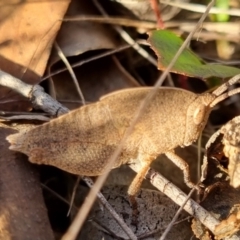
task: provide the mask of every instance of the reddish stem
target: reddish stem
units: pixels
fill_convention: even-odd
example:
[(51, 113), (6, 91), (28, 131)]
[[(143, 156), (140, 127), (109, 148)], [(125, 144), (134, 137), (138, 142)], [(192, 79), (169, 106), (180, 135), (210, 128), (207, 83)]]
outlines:
[(165, 27), (164, 28), (164, 23), (161, 16), (160, 7), (158, 0), (150, 0), (150, 3), (153, 10), (156, 16), (157, 20), (157, 25), (159, 29), (164, 29)]

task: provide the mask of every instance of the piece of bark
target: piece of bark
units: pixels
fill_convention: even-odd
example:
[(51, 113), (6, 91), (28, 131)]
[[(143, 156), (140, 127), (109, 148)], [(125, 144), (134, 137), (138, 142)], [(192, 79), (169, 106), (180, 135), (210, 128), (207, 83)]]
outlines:
[(23, 240), (49, 240), (54, 239), (53, 233), (48, 219), (46, 207), (45, 207), (39, 180), (38, 175), (33, 166), (26, 160), (24, 155), (15, 153), (9, 150), (9, 143), (5, 140), (7, 135), (14, 133), (16, 131), (0, 123), (0, 203), (0, 239)]

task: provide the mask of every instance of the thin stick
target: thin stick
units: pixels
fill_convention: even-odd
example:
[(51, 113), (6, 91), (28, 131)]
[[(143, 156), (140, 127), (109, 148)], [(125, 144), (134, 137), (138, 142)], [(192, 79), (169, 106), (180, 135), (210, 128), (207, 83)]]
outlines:
[[(220, 222), (211, 214), (203, 208), (197, 203), (194, 200), (190, 199), (187, 200), (187, 195), (175, 186), (165, 178), (163, 176), (156, 172), (152, 169), (150, 169), (146, 177), (148, 179), (149, 179), (153, 186), (154, 186), (159, 190), (162, 192), (180, 206), (184, 205), (183, 209), (198, 220), (204, 225), (212, 232), (214, 233), (216, 227)], [(239, 239), (239, 234), (237, 234), (230, 237), (229, 240), (235, 240)], [(135, 164), (134, 167), (134, 171), (139, 171), (135, 168), (136, 166)], [(186, 205), (185, 203), (186, 200)]]
[(157, 20), (157, 25), (159, 26), (156, 26), (160, 29), (164, 29), (165, 28), (164, 23), (162, 19), (161, 13), (160, 10), (160, 4), (158, 0), (150, 0), (150, 3), (153, 10), (156, 16)]
[(80, 87), (76, 76), (70, 64), (65, 56), (62, 51), (60, 47), (57, 43), (55, 40), (54, 45), (57, 51), (58, 55), (64, 63), (70, 74), (72, 78), (78, 93), (81, 100), (84, 106), (86, 104), (85, 101), (85, 100), (84, 96)]
[[(135, 240), (137, 240), (137, 237), (133, 232), (127, 225), (123, 220), (116, 212), (113, 208), (108, 202), (104, 196), (103, 196), (101, 192), (98, 192), (98, 199), (100, 200), (103, 205), (109, 212), (113, 217), (119, 224), (120, 226), (130, 238), (130, 239)], [(92, 178), (86, 177), (82, 177), (82, 178), (89, 187), (92, 188), (94, 184), (94, 182), (90, 179)]]
[[(125, 31), (119, 26), (113, 26), (113, 27), (118, 33), (128, 44), (132, 45), (135, 50), (143, 57), (155, 66), (157, 66), (157, 61), (144, 49)], [(93, 1), (95, 5), (102, 14), (103, 15), (106, 17), (108, 17), (108, 15), (104, 9), (102, 7), (97, 0), (93, 0)]]
[[(190, 214), (191, 216), (195, 217), (211, 231), (214, 232), (215, 227), (220, 223), (217, 219), (215, 219), (212, 215), (193, 200), (191, 199), (186, 199), (188, 198), (186, 194), (179, 189), (160, 174), (156, 172), (152, 169), (150, 169), (146, 177), (148, 179), (149, 179), (152, 185), (162, 192), (180, 206), (183, 206), (184, 210)], [(186, 204), (184, 206), (183, 205), (186, 200)]]
[(33, 85), (27, 84), (16, 78), (5, 72), (1, 71), (0, 72), (0, 85), (11, 89), (25, 97), (29, 99), (35, 108), (40, 109), (41, 109), (45, 112), (49, 113), (52, 116), (56, 116), (67, 113), (69, 110), (54, 99), (46, 93), (42, 87), (38, 85)]
[(93, 16), (81, 16), (83, 15), (78, 16), (64, 17), (65, 18), (61, 20), (65, 22), (76, 21), (88, 21), (105, 24), (110, 24), (132, 27), (143, 28), (150, 29), (154, 29), (158, 26), (156, 25), (158, 24), (147, 21), (134, 20), (129, 18), (113, 17), (108, 16), (108, 17), (99, 16), (95, 15), (97, 16), (91, 15)]
[[(57, 42), (55, 40), (54, 45), (57, 51), (58, 55), (61, 59), (65, 65), (70, 74), (72, 78), (78, 93), (83, 105), (87, 104), (86, 103), (85, 99), (79, 84), (76, 76), (69, 62), (65, 56)], [(71, 198), (70, 206), (68, 211), (67, 215), (68, 217), (70, 213), (72, 208), (73, 204), (77, 189), (78, 185), (80, 181), (80, 177), (79, 175), (75, 183), (73, 191)]]
[(142, 83), (141, 84), (141, 85), (138, 82), (128, 71), (124, 68), (116, 56), (113, 55), (112, 58), (113, 62), (115, 63), (117, 67), (124, 76), (128, 79), (132, 86), (133, 85), (135, 87), (140, 87), (138, 86), (144, 85), (146, 84)]
[(183, 203), (180, 207), (171, 221), (168, 225), (168, 226), (163, 233), (159, 240), (164, 240), (169, 232), (170, 232), (171, 229), (175, 223), (180, 214), (184, 208), (184, 207), (187, 203), (192, 195), (195, 189), (193, 188), (188, 195)]
[[(109, 17), (111, 16), (104, 17), (96, 15), (81, 16), (75, 15), (77, 16), (63, 18), (62, 21), (89, 21), (104, 24), (111, 24), (132, 27), (136, 27), (148, 29), (156, 29), (156, 23), (147, 21), (143, 21), (135, 20), (129, 18)], [(230, 39), (233, 41), (238, 41), (238, 34), (240, 28), (239, 23), (235, 22), (204, 22), (204, 28), (210, 33), (203, 34), (202, 31), (198, 37), (203, 38), (202, 36), (214, 36), (219, 38)], [(195, 22), (177, 21), (169, 21), (164, 23), (165, 25), (165, 29), (172, 28), (176, 28), (179, 30), (183, 30), (189, 33), (195, 26)], [(223, 36), (221, 33), (231, 34), (231, 36)], [(237, 33), (234, 36), (233, 33)], [(215, 32), (215, 35), (212, 33)]]
[(75, 182), (73, 190), (70, 201), (69, 208), (67, 215), (68, 216), (70, 215), (74, 202), (75, 197), (77, 192), (77, 188), (81, 179), (80, 175), (79, 177), (78, 175), (76, 182)]
[[(204, 5), (194, 3), (190, 3), (179, 1), (173, 1), (165, 0), (161, 0), (161, 3), (187, 10), (200, 13), (203, 13), (207, 11), (207, 7)], [(240, 16), (240, 10), (236, 8), (228, 9), (223, 9), (215, 7), (212, 7), (210, 11), (211, 14), (225, 14), (233, 16)]]
[[(127, 49), (133, 46), (129, 45), (125, 45), (116, 49), (110, 50), (103, 53), (97, 55), (76, 63), (71, 65), (72, 68), (78, 67), (90, 62), (97, 60), (104, 57), (109, 56)], [(42, 78), (42, 81), (47, 79), (48, 78), (56, 75), (65, 71), (67, 71), (67, 68), (62, 68), (58, 70), (53, 72)]]

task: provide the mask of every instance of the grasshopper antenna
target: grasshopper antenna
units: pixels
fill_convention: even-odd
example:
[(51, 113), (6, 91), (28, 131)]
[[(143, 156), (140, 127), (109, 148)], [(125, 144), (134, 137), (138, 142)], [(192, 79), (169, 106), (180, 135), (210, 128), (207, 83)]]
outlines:
[[(229, 87), (233, 85), (238, 82), (240, 78), (240, 73), (229, 80), (225, 83), (223, 84), (214, 91), (211, 93), (217, 96), (216, 98), (210, 105), (211, 108), (218, 104), (220, 102), (224, 100), (229, 97), (238, 93), (240, 93), (240, 88), (235, 89), (230, 91), (227, 91)], [(226, 91), (228, 92), (225, 92)]]

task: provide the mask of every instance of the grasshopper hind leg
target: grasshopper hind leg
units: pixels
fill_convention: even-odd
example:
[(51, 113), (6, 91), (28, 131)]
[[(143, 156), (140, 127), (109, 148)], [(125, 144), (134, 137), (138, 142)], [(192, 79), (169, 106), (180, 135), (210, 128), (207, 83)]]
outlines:
[(128, 189), (129, 200), (132, 210), (132, 223), (133, 225), (137, 225), (137, 221), (139, 210), (138, 212), (138, 207), (136, 199), (136, 195), (137, 195), (140, 189), (140, 188), (145, 176), (147, 173), (150, 167), (151, 162), (152, 162), (153, 158), (151, 158), (151, 160), (148, 157), (146, 160), (146, 158), (141, 161), (141, 167), (138, 172), (137, 174), (131, 183)]

